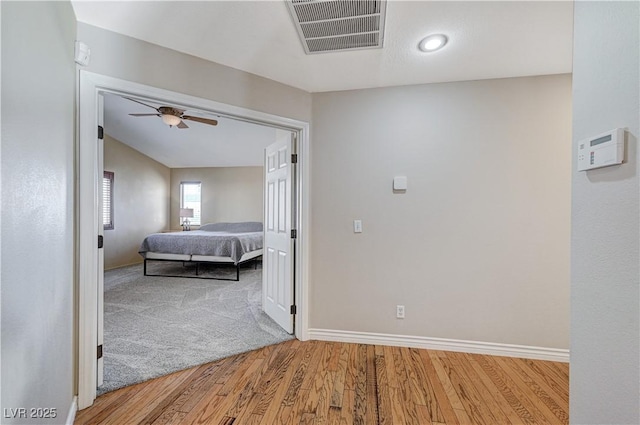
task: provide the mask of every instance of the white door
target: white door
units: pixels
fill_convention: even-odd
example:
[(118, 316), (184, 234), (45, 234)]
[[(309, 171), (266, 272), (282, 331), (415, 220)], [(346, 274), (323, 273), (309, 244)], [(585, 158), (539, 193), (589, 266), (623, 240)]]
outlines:
[(288, 333), (293, 333), (294, 327), (294, 316), (291, 311), (294, 303), (293, 284), (293, 244), (292, 231), (295, 227), (292, 222), (292, 192), (293, 173), (292, 166), (292, 147), (294, 143), (294, 133), (277, 130), (277, 142), (266, 148), (265, 153), (265, 223), (263, 257), (263, 310)]
[[(98, 349), (97, 372), (97, 386), (102, 386), (104, 378), (104, 365), (102, 353), (103, 344), (104, 318), (104, 248), (98, 248), (98, 255), (97, 284), (97, 345)], [(104, 144), (103, 139), (98, 138), (97, 161), (97, 168), (98, 174), (97, 178), (98, 216), (98, 231), (99, 245), (104, 236), (103, 203), (104, 156)], [(98, 94), (98, 124), (100, 128), (104, 128), (104, 111), (103, 107), (104, 101), (104, 95)]]

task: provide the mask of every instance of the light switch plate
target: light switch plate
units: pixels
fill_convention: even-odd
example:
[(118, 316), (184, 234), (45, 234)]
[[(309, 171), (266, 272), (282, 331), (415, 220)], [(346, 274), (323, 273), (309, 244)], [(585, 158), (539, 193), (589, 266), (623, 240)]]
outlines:
[(354, 228), (354, 233), (362, 233), (362, 221), (360, 220), (354, 220), (354, 224), (353, 222)]
[(393, 189), (396, 190), (407, 190), (407, 177), (405, 176), (395, 176), (393, 182)]

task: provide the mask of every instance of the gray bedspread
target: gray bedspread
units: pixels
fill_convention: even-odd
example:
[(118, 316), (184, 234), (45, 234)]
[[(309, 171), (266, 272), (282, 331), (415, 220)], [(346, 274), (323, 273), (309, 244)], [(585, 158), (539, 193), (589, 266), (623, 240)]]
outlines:
[(245, 253), (263, 248), (263, 232), (232, 233), (221, 231), (211, 231), (196, 230), (176, 232), (152, 234), (146, 237), (142, 243), (139, 252), (146, 259), (146, 252), (212, 256), (229, 257), (237, 264)]

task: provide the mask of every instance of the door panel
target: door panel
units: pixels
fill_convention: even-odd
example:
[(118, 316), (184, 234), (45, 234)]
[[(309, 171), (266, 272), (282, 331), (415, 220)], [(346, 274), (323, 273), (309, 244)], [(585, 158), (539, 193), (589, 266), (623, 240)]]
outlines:
[(274, 228), (275, 196), (275, 182), (267, 182), (268, 187), (267, 192), (268, 192), (267, 201), (266, 206), (267, 204), (267, 231), (274, 232)]
[(287, 213), (286, 215), (287, 207), (287, 183), (286, 179), (279, 179), (278, 182), (278, 229), (278, 233), (282, 234), (286, 233), (287, 225)]
[(265, 149), (265, 220), (264, 251), (266, 255), (263, 273), (263, 309), (273, 320), (289, 333), (293, 333), (294, 327), (294, 317), (291, 313), (291, 307), (294, 303), (293, 292), (293, 264), (292, 259), (293, 242), (291, 238), (292, 220), (291, 202), (293, 173), (290, 160), (293, 142), (293, 134), (281, 132), (282, 136), (277, 142)]

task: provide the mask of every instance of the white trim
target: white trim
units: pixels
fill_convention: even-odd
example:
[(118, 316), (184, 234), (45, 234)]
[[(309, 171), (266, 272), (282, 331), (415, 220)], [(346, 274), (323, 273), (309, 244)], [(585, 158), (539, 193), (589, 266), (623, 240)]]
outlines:
[(309, 180), (310, 151), (309, 146), (309, 123), (226, 104), (80, 70), (78, 97), (78, 140), (77, 144), (78, 160), (78, 206), (77, 213), (78, 244), (76, 248), (78, 269), (78, 408), (83, 409), (91, 405), (96, 398), (97, 284), (97, 235), (98, 223), (96, 198), (97, 190), (97, 138), (98, 94), (102, 92), (141, 97), (163, 103), (170, 103), (190, 109), (199, 109), (232, 118), (271, 126), (297, 132), (299, 141), (298, 186), (300, 192), (298, 213), (299, 217), (299, 242), (296, 246), (296, 302), (301, 312), (296, 318), (296, 338), (303, 340), (308, 339), (308, 296), (310, 215), (309, 208), (311, 186)]
[(321, 329), (308, 329), (310, 339), (329, 341), (407, 347), (470, 353), (554, 361), (561, 362), (569, 362), (569, 349), (562, 349), (486, 342), (437, 338), (417, 336), (400, 335)]
[(65, 425), (73, 425), (75, 420), (75, 418), (78, 408), (78, 403), (77, 405), (78, 397), (74, 396), (72, 403), (69, 409)]
[(298, 206), (297, 211), (297, 224), (298, 222), (296, 249), (295, 248), (296, 259), (301, 259), (301, 261), (296, 260), (295, 293), (295, 301), (298, 308), (295, 323), (295, 336), (302, 341), (309, 340), (309, 325), (310, 321), (309, 302), (310, 239), (311, 227), (311, 207), (310, 203), (311, 195), (311, 185), (310, 172), (311, 156), (309, 127), (308, 124), (298, 131), (297, 146), (298, 162), (296, 168), (296, 185)]
[(90, 78), (85, 78), (85, 71), (80, 71), (78, 113), (79, 136), (77, 144), (78, 160), (77, 168), (78, 172), (77, 213), (78, 244), (76, 248), (78, 269), (78, 407), (83, 409), (91, 405), (96, 397), (97, 379), (97, 272), (98, 268), (97, 243), (98, 227), (97, 200), (97, 157), (98, 95), (97, 84)]

